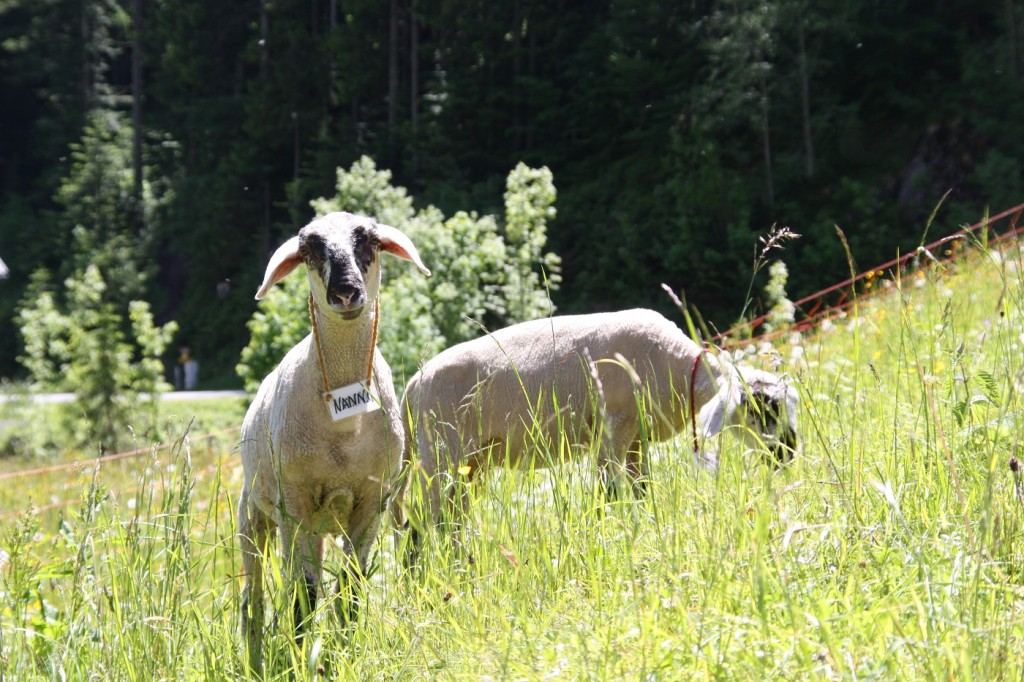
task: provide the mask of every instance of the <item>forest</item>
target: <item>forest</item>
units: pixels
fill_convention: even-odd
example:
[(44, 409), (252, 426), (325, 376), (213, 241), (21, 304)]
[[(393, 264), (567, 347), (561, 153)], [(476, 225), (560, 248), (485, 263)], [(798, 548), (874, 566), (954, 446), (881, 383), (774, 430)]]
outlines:
[(435, 206), (443, 213), (501, 214), (505, 178), (519, 163), (549, 170), (558, 194), (545, 248), (561, 258), (559, 285), (549, 295), (562, 314), (642, 306), (672, 310), (661, 284), (677, 289), (712, 327), (724, 329), (759, 310), (764, 276), (752, 263), (758, 239), (779, 225), (801, 235), (775, 255), (789, 265), (788, 294), (794, 298), (842, 278), (850, 271), (838, 227), (856, 262), (866, 267), (909, 251), (924, 241), (1024, 201), (1024, 95), (1021, 48), (1024, 9), (1018, 0), (730, 0), (462, 0), (0, 0), (0, 256), (11, 272), (0, 284), (0, 377), (24, 378), (23, 310), (89, 266), (104, 279), (92, 289), (74, 287), (65, 306), (147, 300), (156, 325), (177, 322), (172, 349), (187, 343), (203, 364), (203, 386), (241, 386), (235, 371), (269, 252), (312, 218), (311, 200), (332, 195), (340, 172), (366, 156), (422, 207)]

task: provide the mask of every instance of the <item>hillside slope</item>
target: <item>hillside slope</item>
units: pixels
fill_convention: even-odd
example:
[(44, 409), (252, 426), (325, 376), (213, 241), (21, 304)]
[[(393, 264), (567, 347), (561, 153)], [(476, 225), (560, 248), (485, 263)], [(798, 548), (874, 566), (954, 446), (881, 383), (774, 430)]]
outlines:
[[(468, 545), (473, 561), (436, 536), (429, 539), (419, 575), (402, 572), (385, 533), (357, 627), (341, 630), (328, 601), (301, 650), (280, 628), (267, 628), (268, 678), (314, 679), (801, 679), (805, 678), (980, 679), (1019, 678), (1024, 671), (1019, 651), (1024, 631), (1022, 502), (1011, 465), (1021, 454), (1021, 392), (1024, 373), (1024, 257), (1016, 246), (1000, 254), (971, 245), (959, 260), (906, 273), (899, 282), (873, 281), (870, 292), (882, 288), (818, 330), (745, 352), (745, 360), (792, 374), (802, 393), (803, 452), (791, 467), (778, 472), (723, 438), (722, 469), (716, 476), (692, 466), (685, 437), (656, 450), (650, 499), (605, 504), (589, 463), (499, 475), (473, 485)], [(88, 492), (57, 521), (50, 513), (9, 515), (44, 499), (34, 493), (41, 479), (28, 477), (0, 490), (0, 545), (5, 566), (0, 574), (0, 654), (11, 678), (85, 677), (207, 679), (239, 676), (242, 662), (237, 627), (239, 576), (233, 512), (241, 468), (229, 448), (210, 451), (180, 446), (145, 457), (144, 466), (116, 475), (112, 467), (77, 479)], [(271, 573), (271, 592), (279, 611), (284, 600), (280, 575)]]

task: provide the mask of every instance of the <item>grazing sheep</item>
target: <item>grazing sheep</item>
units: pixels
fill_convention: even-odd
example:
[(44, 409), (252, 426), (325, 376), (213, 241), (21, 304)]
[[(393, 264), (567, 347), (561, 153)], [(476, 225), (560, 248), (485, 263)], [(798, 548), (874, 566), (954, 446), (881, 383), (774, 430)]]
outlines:
[(404, 432), (389, 368), (376, 345), (380, 275), (379, 252), (384, 251), (414, 263), (429, 276), (411, 240), (399, 230), (350, 213), (332, 213), (313, 221), (274, 252), (256, 298), (263, 298), (273, 286), (303, 262), (307, 265), (313, 333), (297, 344), (262, 383), (242, 425), (240, 451), (245, 475), (238, 510), (245, 581), (242, 604), (242, 627), (251, 668), (258, 672), (262, 661), (263, 595), (263, 558), (273, 529), (280, 530), (283, 559), (298, 588), (294, 605), (300, 637), (303, 617), (315, 606), (325, 536), (341, 535), (348, 562), (339, 573), (339, 592), (345, 582), (349, 591), (345, 619), (353, 616), (356, 599), (354, 583), (345, 576), (358, 577), (366, 571), (369, 552), (378, 533), (380, 519), (400, 464)]
[[(769, 450), (778, 462), (789, 461), (796, 449), (797, 392), (783, 380), (769, 373), (747, 368), (738, 369), (701, 348), (672, 323), (654, 311), (638, 309), (614, 313), (555, 317), (518, 324), (448, 349), (427, 362), (409, 382), (402, 400), (402, 412), (411, 423), (406, 442), (406, 458), (415, 439), (423, 475), (412, 473), (408, 485), (426, 485), (432, 523), (439, 519), (442, 486), (460, 471), (469, 477), (492, 466), (515, 465), (526, 458), (533, 466), (546, 464), (533, 456), (543, 444), (550, 452), (573, 457), (577, 447), (599, 439), (599, 465), (612, 494), (617, 490), (619, 477), (624, 473), (640, 493), (648, 470), (642, 451), (643, 441), (663, 441), (693, 425), (695, 455), (711, 467), (717, 463), (713, 455), (698, 452), (698, 440), (706, 440), (731, 425), (751, 445)], [(396, 499), (395, 512), (401, 524), (404, 512)], [(638, 400), (644, 404), (647, 420), (643, 424)], [(564, 438), (569, 447), (558, 448), (558, 438)]]

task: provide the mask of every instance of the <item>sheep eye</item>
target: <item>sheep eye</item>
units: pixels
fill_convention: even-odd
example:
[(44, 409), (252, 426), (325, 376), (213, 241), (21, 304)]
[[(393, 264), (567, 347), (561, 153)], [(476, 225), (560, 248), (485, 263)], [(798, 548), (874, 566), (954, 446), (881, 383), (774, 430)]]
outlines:
[(318, 271), (322, 271), (324, 262), (327, 260), (325, 252), (326, 250), (325, 245), (318, 235), (308, 235), (303, 241), (300, 247), (300, 253), (305, 261), (314, 269)]
[(365, 273), (371, 264), (376, 254), (376, 241), (365, 229), (359, 229), (354, 232), (353, 239), (353, 252), (361, 270)]

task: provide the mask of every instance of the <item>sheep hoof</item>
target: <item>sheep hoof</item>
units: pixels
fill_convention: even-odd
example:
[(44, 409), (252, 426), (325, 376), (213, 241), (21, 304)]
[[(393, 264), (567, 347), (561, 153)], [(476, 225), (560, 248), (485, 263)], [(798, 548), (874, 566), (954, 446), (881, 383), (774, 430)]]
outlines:
[(409, 530), (406, 549), (403, 558), (403, 564), (406, 569), (415, 569), (419, 562), (422, 543), (422, 536), (418, 529), (410, 527), (410, 522), (406, 521), (405, 527)]
[(708, 451), (697, 450), (694, 453), (695, 462), (707, 471), (713, 473), (717, 473), (719, 466), (719, 461), (716, 453)]
[(317, 593), (317, 587), (315, 579), (308, 571), (304, 571), (303, 578), (303, 589), (296, 589), (293, 598), (293, 610), (296, 642), (301, 644), (305, 636), (306, 625), (316, 607)]
[(643, 499), (649, 496), (650, 488), (650, 481), (646, 478), (638, 478), (633, 483), (633, 491), (635, 499)]
[(337, 592), (337, 597), (335, 601), (335, 609), (340, 623), (343, 628), (354, 626), (358, 621), (358, 616), (360, 608), (360, 597), (358, 584), (346, 570), (338, 575)]

